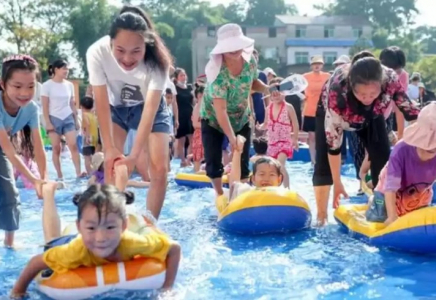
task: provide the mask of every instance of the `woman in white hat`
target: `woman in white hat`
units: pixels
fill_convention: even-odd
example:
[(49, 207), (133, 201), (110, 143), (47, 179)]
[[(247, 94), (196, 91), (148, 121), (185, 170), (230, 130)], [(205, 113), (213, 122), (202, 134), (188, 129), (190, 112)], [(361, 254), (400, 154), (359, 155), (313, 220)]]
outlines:
[(257, 62), (252, 54), (254, 49), (254, 40), (245, 36), (240, 26), (236, 24), (225, 24), (217, 32), (217, 43), (211, 52), (211, 57), (205, 69), (207, 80), (204, 96), (200, 112), (202, 136), (207, 175), (211, 180), (217, 195), (223, 195), (222, 183), (221, 179), (223, 174), (222, 153), (223, 141), (226, 135), (233, 150), (237, 148), (236, 136), (241, 134), (247, 141), (242, 152), (241, 163), (241, 180), (249, 180), (249, 155), (251, 131), (249, 119), (250, 114), (249, 97), (253, 91), (269, 94), (269, 87), (258, 79)]
[(308, 133), (308, 142), (311, 160), (313, 165), (315, 162), (315, 119), (316, 109), (321, 93), (322, 88), (325, 83), (329, 78), (330, 74), (322, 71), (324, 64), (323, 58), (320, 56), (314, 56), (311, 60), (311, 67), (312, 71), (304, 74), (303, 75), (306, 79), (308, 83), (308, 86), (305, 92), (306, 97), (303, 106), (303, 123), (302, 130)]
[(334, 185), (334, 208), (339, 207), (339, 200), (341, 195), (347, 196), (341, 181), (341, 148), (344, 131), (354, 131), (365, 146), (371, 165), (371, 175), (375, 187), (378, 183), (379, 174), (388, 161), (390, 153), (390, 143), (386, 128), (385, 113), (389, 108), (392, 101), (398, 107), (408, 121), (416, 120), (419, 110), (409, 99), (401, 85), (395, 72), (391, 69), (384, 67), (370, 52), (364, 51), (353, 57), (352, 63), (336, 70), (323, 89), (316, 113), (316, 162), (313, 177), (313, 182), (318, 211), (317, 219), (320, 225), (326, 224), (327, 216), (327, 209), (331, 185)]

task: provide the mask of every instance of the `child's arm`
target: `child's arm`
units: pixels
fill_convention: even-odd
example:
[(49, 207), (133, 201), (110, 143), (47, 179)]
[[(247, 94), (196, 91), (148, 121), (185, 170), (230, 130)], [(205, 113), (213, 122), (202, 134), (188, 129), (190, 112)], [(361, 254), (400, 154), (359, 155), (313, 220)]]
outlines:
[(96, 183), (96, 179), (97, 179), (95, 175), (92, 175), (88, 181), (88, 186), (92, 185)]
[(115, 165), (114, 169), (115, 175), (115, 186), (119, 189), (117, 190), (123, 191), (126, 189), (129, 178), (127, 166), (126, 165), (116, 164)]
[(150, 186), (150, 182), (145, 181), (129, 180), (127, 182), (127, 187), (132, 187), (141, 188), (148, 187)]
[(269, 120), (269, 105), (265, 110), (265, 114), (264, 121), (263, 123), (256, 126), (258, 130), (265, 130)]
[(179, 126), (179, 114), (177, 101), (176, 96), (175, 94), (174, 97), (172, 104), (172, 107), (174, 119), (174, 129), (175, 133), (174, 133), (175, 135)]
[(175, 242), (172, 242), (172, 244), (166, 258), (166, 272), (165, 281), (162, 287), (163, 289), (167, 289), (171, 288), (174, 284), (175, 279), (178, 271), (178, 268), (181, 257), (181, 248), (179, 244)]
[(295, 149), (298, 149), (298, 143), (299, 129), (299, 125), (297, 116), (294, 108), (291, 104), (287, 103), (286, 104), (289, 118), (291, 121), (291, 122), (293, 129), (293, 133), (292, 137), (293, 141), (293, 146), (294, 144)]
[(398, 216), (396, 208), (396, 193), (394, 192), (385, 192), (384, 197), (385, 195), (385, 201), (388, 219), (385, 221), (385, 225), (388, 225), (395, 221), (397, 218), (398, 220)]
[(246, 141), (244, 137), (238, 135), (237, 138), (237, 145), (238, 149), (233, 149), (232, 166), (231, 171), (229, 175), (229, 184), (230, 188), (229, 199), (232, 199), (232, 195), (234, 191), (234, 184), (241, 181), (241, 157), (242, 151), (244, 144)]
[(44, 262), (42, 253), (33, 257), (29, 262), (21, 274), (14, 286), (11, 293), (11, 297), (21, 297), (25, 295), (28, 287), (32, 280), (42, 271), (48, 268), (47, 264)]
[(194, 108), (193, 113), (191, 118), (193, 126), (196, 129), (200, 129), (201, 127), (201, 122), (199, 120), (199, 103), (197, 103)]

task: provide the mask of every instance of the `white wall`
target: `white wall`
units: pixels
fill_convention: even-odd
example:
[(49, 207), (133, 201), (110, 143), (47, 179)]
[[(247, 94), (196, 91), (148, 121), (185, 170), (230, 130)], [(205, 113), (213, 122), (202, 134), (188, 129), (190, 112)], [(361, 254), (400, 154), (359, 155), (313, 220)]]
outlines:
[(349, 53), (350, 47), (288, 47), (287, 50), (287, 65), (294, 65), (295, 63), (295, 52), (308, 52), (309, 56), (309, 61), (312, 56), (319, 55), (323, 55), (323, 52), (336, 52), (338, 57), (341, 55), (349, 55)]

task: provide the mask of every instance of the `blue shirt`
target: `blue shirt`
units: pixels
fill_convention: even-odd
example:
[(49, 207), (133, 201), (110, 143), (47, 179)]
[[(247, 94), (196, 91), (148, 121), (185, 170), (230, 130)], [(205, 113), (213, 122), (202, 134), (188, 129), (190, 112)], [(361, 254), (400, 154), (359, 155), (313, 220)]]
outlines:
[(9, 135), (13, 135), (24, 128), (27, 125), (29, 125), (31, 129), (35, 129), (39, 128), (39, 121), (38, 106), (34, 101), (30, 101), (26, 106), (20, 108), (16, 116), (15, 117), (11, 116), (6, 112), (2, 99), (2, 94), (0, 91), (0, 130), (6, 130)]
[[(264, 123), (265, 113), (265, 108), (264, 99), (262, 99), (263, 95), (262, 93), (253, 93), (252, 95), (253, 103), (253, 107), (256, 119), (256, 121), (260, 124)], [(267, 84), (267, 77), (265, 73), (259, 71), (259, 75), (258, 79), (262, 81), (263, 83)]]

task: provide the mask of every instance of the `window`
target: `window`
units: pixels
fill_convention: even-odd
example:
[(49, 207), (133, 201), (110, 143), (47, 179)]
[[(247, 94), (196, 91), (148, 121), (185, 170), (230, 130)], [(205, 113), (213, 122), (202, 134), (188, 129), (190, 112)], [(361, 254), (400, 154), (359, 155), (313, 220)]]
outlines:
[(297, 38), (305, 38), (306, 36), (306, 26), (297, 26), (296, 28), (296, 32), (295, 34)]
[(276, 47), (273, 47), (269, 48), (265, 48), (263, 52), (263, 58), (266, 59), (278, 59), (278, 49)]
[(207, 29), (207, 36), (210, 37), (215, 37), (216, 35), (216, 30), (215, 26), (208, 26)]
[(268, 34), (270, 38), (274, 38), (277, 37), (277, 29), (275, 27), (271, 27), (269, 28), (269, 32)]
[(363, 33), (363, 29), (359, 27), (353, 27), (353, 37), (357, 39), (361, 37)]
[(295, 64), (308, 64), (309, 62), (309, 53), (307, 52), (295, 52)]
[(247, 32), (246, 27), (242, 27), (242, 31), (244, 35), (248, 34), (246, 32), (246, 30)]
[(327, 64), (333, 64), (333, 63), (337, 58), (337, 52), (324, 52), (323, 55), (324, 63)]
[(324, 37), (326, 38), (330, 38), (334, 37), (334, 27), (332, 26), (326, 26), (324, 29)]

